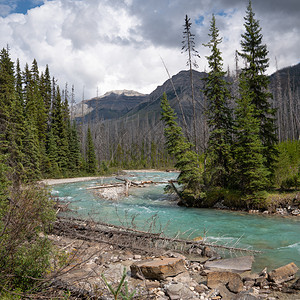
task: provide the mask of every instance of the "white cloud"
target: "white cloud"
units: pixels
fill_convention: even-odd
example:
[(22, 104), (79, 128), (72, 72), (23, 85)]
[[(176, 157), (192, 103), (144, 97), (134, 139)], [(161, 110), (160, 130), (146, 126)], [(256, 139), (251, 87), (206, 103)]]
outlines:
[[(211, 17), (211, 13), (221, 11), (221, 16), (217, 15), (217, 25), (220, 29), (220, 35), (224, 37), (221, 48), (224, 60), (224, 69), (229, 65), (233, 69), (235, 49), (239, 49), (240, 35), (243, 30), (243, 18), (245, 10), (228, 4), (236, 0), (226, 0), (227, 6), (222, 7), (222, 1), (218, 4), (200, 0), (187, 2), (183, 0), (171, 2), (168, 6), (157, 0), (142, 1), (136, 0), (117, 0), (113, 1), (97, 0), (84, 1), (78, 0), (55, 0), (46, 2), (39, 7), (29, 10), (27, 14), (11, 14), (6, 17), (0, 17), (0, 46), (4, 47), (9, 44), (13, 60), (19, 58), (22, 64), (31, 63), (35, 57), (42, 71), (47, 63), (52, 75), (56, 77), (61, 85), (68, 81), (69, 86), (74, 84), (77, 95), (77, 101), (81, 99), (83, 85), (85, 89), (85, 96), (89, 98), (95, 96), (98, 86), (100, 94), (116, 89), (132, 89), (146, 93), (151, 92), (156, 86), (161, 84), (168, 78), (161, 61), (160, 56), (164, 59), (171, 75), (175, 74), (186, 67), (184, 55), (180, 53), (182, 34), (182, 26), (185, 14), (189, 14), (192, 20), (204, 16), (202, 26), (193, 25), (192, 29), (196, 36), (197, 48), (201, 56), (199, 62), (201, 72), (207, 64), (205, 57), (209, 50), (203, 47), (201, 43), (205, 43), (210, 39), (207, 35)], [(261, 24), (263, 28), (264, 40), (268, 45), (270, 52), (270, 58), (277, 56), (280, 68), (298, 62), (299, 32), (294, 19), (287, 25), (285, 30), (281, 30), (280, 35), (276, 36), (276, 25), (273, 19), (271, 29), (267, 19), (262, 19)], [(275, 62), (274, 67), (270, 68), (271, 72), (275, 70)], [(283, 39), (289, 42), (282, 43)]]

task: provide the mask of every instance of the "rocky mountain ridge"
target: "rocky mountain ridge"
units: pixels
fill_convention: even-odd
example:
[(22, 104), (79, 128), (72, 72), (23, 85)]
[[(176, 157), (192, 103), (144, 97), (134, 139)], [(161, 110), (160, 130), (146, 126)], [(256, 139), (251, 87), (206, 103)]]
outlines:
[[(108, 92), (101, 96), (86, 100), (76, 105), (74, 115), (77, 120), (81, 122), (83, 116), (85, 122), (89, 121), (94, 122), (101, 120), (109, 120), (118, 119), (124, 117), (129, 118), (142, 117), (146, 115), (149, 117), (160, 118), (160, 101), (164, 91), (176, 113), (180, 116), (182, 109), (187, 119), (191, 119), (192, 113), (190, 78), (189, 71), (180, 71), (162, 84), (149, 94), (144, 94), (131, 90), (116, 90)], [(299, 96), (300, 84), (300, 62), (299, 64), (279, 70), (270, 76), (270, 88), (273, 93), (276, 93), (278, 86), (279, 79), (283, 93), (287, 93), (289, 87)], [(203, 113), (205, 104), (202, 92), (204, 85), (203, 78), (207, 77), (207, 73), (193, 70), (194, 87), (196, 103), (196, 112), (198, 115)], [(233, 77), (227, 77), (228, 81), (233, 82)]]

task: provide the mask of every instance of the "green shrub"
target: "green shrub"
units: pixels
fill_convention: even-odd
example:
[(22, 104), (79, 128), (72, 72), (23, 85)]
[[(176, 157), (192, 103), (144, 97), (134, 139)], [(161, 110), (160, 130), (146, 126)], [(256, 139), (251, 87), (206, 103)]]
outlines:
[(0, 212), (0, 296), (8, 290), (14, 290), (18, 288), (24, 291), (32, 288), (37, 281), (36, 279), (41, 278), (49, 266), (49, 261), (51, 249), (51, 245), (45, 235), (49, 228), (50, 224), (55, 219), (55, 214), (49, 192), (41, 187), (35, 184), (26, 186), (12, 185), (5, 192), (6, 201), (2, 203), (2, 208)]
[[(297, 141), (287, 141), (279, 143), (278, 147), (279, 153), (278, 161), (276, 166), (275, 175), (274, 179), (276, 187), (285, 187), (290, 188), (294, 183), (295, 185), (294, 177), (298, 175), (298, 180), (299, 182), (300, 170), (300, 141), (296, 140)], [(299, 184), (297, 181), (297, 187)]]

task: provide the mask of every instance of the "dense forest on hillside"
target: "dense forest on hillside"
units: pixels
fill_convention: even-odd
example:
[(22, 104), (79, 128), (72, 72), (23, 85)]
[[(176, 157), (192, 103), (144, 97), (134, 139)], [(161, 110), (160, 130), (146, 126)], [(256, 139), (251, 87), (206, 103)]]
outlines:
[[(164, 146), (163, 127), (160, 104), (162, 96), (165, 92), (171, 106), (177, 114), (179, 124), (187, 136), (192, 130), (192, 120), (193, 116), (191, 100), (191, 92), (189, 71), (181, 71), (168, 80), (162, 85), (158, 87), (149, 95), (129, 97), (125, 94), (117, 95), (112, 92), (108, 95), (83, 101), (72, 108), (76, 112), (75, 119), (79, 127), (83, 127), (82, 133), (86, 132), (89, 125), (95, 142), (97, 158), (101, 161), (109, 161), (114, 159), (117, 149), (128, 165), (136, 166), (139, 164), (130, 153), (132, 148), (140, 155), (147, 157), (147, 167), (151, 161), (160, 161), (159, 157), (151, 159), (151, 143), (154, 143), (161, 150)], [(299, 120), (300, 110), (300, 63), (298, 65), (280, 70), (270, 76), (269, 88), (272, 96), (269, 101), (272, 107), (276, 109), (275, 124), (277, 137), (280, 142), (298, 139), (300, 132), (300, 124)], [(207, 73), (193, 70), (193, 74), (196, 105), (196, 124), (199, 149), (202, 153), (206, 149), (210, 130), (207, 121), (206, 113), (208, 101), (203, 92), (205, 80)], [(229, 101), (229, 106), (232, 111), (236, 107), (235, 99), (238, 94), (238, 85), (241, 69), (237, 64), (237, 70), (226, 72), (224, 79), (231, 84), (227, 87), (233, 97)], [(129, 104), (126, 109), (121, 110), (123, 106), (128, 100)], [(164, 167), (162, 163), (157, 163), (155, 167)], [(116, 114), (119, 118), (113, 118)]]

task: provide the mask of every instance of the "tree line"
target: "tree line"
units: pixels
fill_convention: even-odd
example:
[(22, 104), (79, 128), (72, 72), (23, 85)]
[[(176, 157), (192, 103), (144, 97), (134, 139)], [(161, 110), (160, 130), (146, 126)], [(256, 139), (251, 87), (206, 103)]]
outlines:
[[(229, 82), (225, 80), (226, 73), (223, 69), (223, 64), (219, 45), (221, 41), (214, 14), (211, 23), (208, 43), (203, 45), (210, 48), (211, 54), (207, 58), (210, 70), (205, 80), (203, 93), (207, 101), (206, 115), (209, 133), (206, 149), (202, 158), (197, 150), (197, 146), (190, 141), (176, 121), (176, 116), (165, 95), (161, 101), (162, 117), (165, 123), (165, 133), (168, 151), (176, 157), (176, 167), (180, 170), (179, 181), (183, 188), (181, 192), (182, 204), (189, 206), (204, 206), (207, 199), (207, 195), (223, 189), (223, 193), (228, 193), (229, 190), (238, 192), (241, 202), (235, 205), (246, 207), (258, 207), (264, 200), (264, 191), (273, 186), (275, 175), (275, 170), (279, 153), (277, 147), (278, 140), (276, 133), (276, 111), (271, 104), (272, 95), (268, 90), (269, 78), (265, 73), (269, 63), (267, 47), (262, 41), (261, 28), (252, 8), (250, 0), (246, 12), (244, 27), (245, 31), (241, 38), (241, 51), (237, 53), (245, 61), (245, 67), (241, 69), (238, 79), (238, 91), (233, 96), (230, 92)], [(186, 20), (185, 33), (190, 29), (190, 23)], [(299, 166), (296, 181), (299, 181)], [(234, 105), (232, 110), (232, 100)]]
[[(93, 147), (89, 139), (83, 147), (80, 142), (77, 125), (71, 121), (70, 115), (69, 102), (74, 103), (74, 87), (69, 92), (67, 83), (63, 90), (58, 85), (55, 78), (51, 78), (48, 66), (40, 73), (37, 62), (33, 60), (31, 68), (27, 63), (22, 72), (19, 60), (15, 63), (11, 60), (8, 47), (2, 49), (0, 55), (0, 153), (2, 162), (9, 166), (12, 170), (11, 177), (18, 181), (30, 181), (45, 177), (73, 176), (82, 172), (95, 173), (95, 155)], [(81, 151), (86, 147), (87, 151)]]

